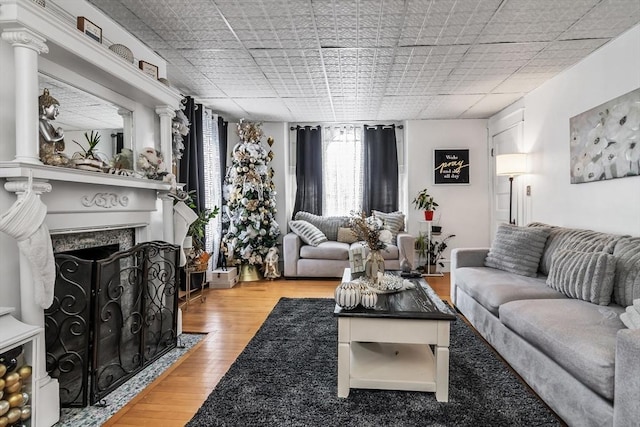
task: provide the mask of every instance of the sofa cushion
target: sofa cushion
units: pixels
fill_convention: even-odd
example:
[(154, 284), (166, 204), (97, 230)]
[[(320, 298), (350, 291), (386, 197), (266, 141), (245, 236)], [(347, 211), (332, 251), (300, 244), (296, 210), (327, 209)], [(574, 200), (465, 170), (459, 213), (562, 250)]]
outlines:
[(626, 237), (619, 240), (616, 245), (613, 253), (616, 260), (616, 270), (613, 295), (614, 301), (621, 306), (629, 306), (633, 304), (633, 300), (640, 298), (640, 237)]
[(391, 242), (396, 245), (397, 241), (397, 236), (399, 232), (404, 230), (405, 222), (405, 214), (399, 211), (388, 213), (380, 212), (382, 211), (372, 210), (372, 215), (382, 220), (384, 228), (388, 229), (392, 234), (392, 238)]
[(354, 243), (358, 241), (358, 237), (357, 236), (351, 228), (345, 227), (341, 227), (338, 229), (337, 240), (338, 242), (347, 243), (349, 244)]
[(348, 244), (335, 241), (327, 241), (315, 246), (305, 245), (300, 248), (300, 258), (311, 259), (338, 260), (348, 260), (348, 252), (350, 245)]
[(318, 246), (319, 244), (328, 240), (325, 234), (312, 224), (306, 221), (300, 220), (291, 220), (288, 224), (292, 232), (299, 236), (302, 241), (308, 245), (314, 246)]
[(347, 216), (320, 216), (309, 213), (309, 212), (300, 211), (295, 214), (295, 220), (303, 220), (312, 224), (325, 234), (330, 241), (337, 241), (338, 228), (342, 227), (348, 227), (349, 223), (349, 220)]
[(601, 305), (607, 305), (611, 302), (616, 264), (614, 256), (603, 252), (582, 252), (566, 250), (558, 250), (554, 255), (546, 282), (548, 286), (570, 297)]
[(493, 243), (485, 260), (485, 266), (494, 268), (530, 277), (536, 277), (541, 256), (549, 233), (549, 229), (541, 227), (534, 228), (526, 227), (520, 227), (509, 224), (499, 224)]
[(555, 298), (566, 299), (565, 295), (547, 286), (544, 277), (533, 278), (486, 267), (462, 267), (455, 270), (456, 285), (494, 315), (498, 316), (498, 310), (501, 305), (511, 301), (525, 299), (551, 299)]
[(540, 263), (540, 272), (545, 275), (548, 275), (555, 252), (563, 249), (572, 250), (583, 252), (604, 252), (612, 254), (616, 243), (622, 236), (598, 232), (589, 230), (575, 229), (553, 226), (541, 223), (535, 222), (528, 225), (530, 227), (539, 227), (551, 229)]
[(615, 362), (616, 333), (624, 327), (618, 315), (625, 310), (618, 305), (602, 306), (575, 299), (564, 300), (529, 300), (515, 301), (502, 305), (499, 310), (500, 320), (505, 325), (575, 376), (579, 380), (594, 391), (609, 400), (613, 399)]

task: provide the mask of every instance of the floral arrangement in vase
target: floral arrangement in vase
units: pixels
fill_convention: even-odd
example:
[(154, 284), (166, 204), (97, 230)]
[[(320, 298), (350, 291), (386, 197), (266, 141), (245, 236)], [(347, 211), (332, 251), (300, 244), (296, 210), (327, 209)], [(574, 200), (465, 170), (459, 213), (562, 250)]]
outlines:
[(380, 251), (384, 250), (392, 240), (392, 232), (385, 228), (382, 220), (374, 216), (374, 215), (367, 217), (364, 212), (356, 213), (352, 212), (349, 221), (350, 227), (353, 232), (370, 250), (365, 262), (365, 277), (375, 285), (380, 281), (379, 273), (384, 273), (385, 266), (383, 257)]
[(387, 245), (392, 242), (392, 234), (388, 229), (384, 228), (383, 221), (375, 216), (371, 216), (367, 217), (364, 212), (356, 213), (351, 211), (351, 216), (349, 219), (349, 224), (351, 229), (358, 239), (364, 242), (372, 252), (386, 249)]

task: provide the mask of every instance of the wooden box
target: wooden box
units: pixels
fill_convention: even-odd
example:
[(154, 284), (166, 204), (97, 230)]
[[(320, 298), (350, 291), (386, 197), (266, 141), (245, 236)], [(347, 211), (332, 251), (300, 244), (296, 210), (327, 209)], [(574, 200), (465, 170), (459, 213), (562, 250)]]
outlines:
[(238, 283), (239, 278), (236, 267), (228, 267), (226, 270), (216, 269), (207, 273), (207, 277), (209, 284), (209, 288), (231, 288)]

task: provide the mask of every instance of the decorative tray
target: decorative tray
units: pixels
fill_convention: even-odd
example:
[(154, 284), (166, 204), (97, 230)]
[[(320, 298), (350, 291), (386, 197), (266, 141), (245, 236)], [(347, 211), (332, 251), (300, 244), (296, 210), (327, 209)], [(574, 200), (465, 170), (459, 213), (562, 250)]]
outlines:
[(391, 274), (379, 274), (377, 282), (366, 277), (362, 277), (355, 280), (358, 281), (368, 289), (378, 294), (387, 294), (399, 292), (407, 289), (411, 289), (415, 287), (414, 283), (399, 276)]

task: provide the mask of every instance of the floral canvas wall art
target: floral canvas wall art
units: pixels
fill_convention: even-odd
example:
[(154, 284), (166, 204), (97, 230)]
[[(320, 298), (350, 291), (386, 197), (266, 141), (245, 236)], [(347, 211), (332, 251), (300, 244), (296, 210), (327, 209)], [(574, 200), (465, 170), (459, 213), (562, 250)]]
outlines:
[(640, 88), (570, 118), (570, 133), (571, 183), (581, 183), (640, 175)]

